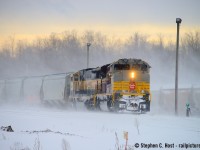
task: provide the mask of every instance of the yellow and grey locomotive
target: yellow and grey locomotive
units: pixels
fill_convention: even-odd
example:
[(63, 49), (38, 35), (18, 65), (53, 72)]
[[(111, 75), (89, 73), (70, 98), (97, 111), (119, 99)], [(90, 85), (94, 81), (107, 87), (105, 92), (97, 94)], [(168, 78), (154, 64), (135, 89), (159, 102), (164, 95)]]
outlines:
[(100, 109), (102, 110), (107, 109), (111, 111), (126, 111), (143, 112), (150, 111), (150, 68), (149, 64), (144, 61), (140, 59), (120, 59), (117, 61), (100, 67), (81, 70), (71, 75), (70, 88), (70, 94), (69, 99), (74, 102), (84, 102), (85, 106), (89, 109)]

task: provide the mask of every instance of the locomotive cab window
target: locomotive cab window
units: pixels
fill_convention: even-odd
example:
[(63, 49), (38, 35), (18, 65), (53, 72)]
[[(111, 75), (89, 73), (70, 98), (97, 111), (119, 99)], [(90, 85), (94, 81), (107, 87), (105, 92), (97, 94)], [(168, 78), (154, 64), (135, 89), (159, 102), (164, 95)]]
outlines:
[(144, 65), (141, 65), (141, 70), (144, 71), (148, 71), (148, 66), (146, 64), (142, 64)]
[(145, 64), (140, 64), (142, 65), (138, 64), (134, 64), (132, 67), (132, 69), (136, 70), (140, 70), (138, 71), (142, 70), (140, 71), (148, 72), (149, 70), (148, 66)]
[(139, 64), (134, 64), (132, 67), (132, 69), (136, 70), (140, 70), (140, 68), (141, 68)]
[(114, 70), (130, 70), (130, 65), (128, 64), (115, 64), (114, 66)]

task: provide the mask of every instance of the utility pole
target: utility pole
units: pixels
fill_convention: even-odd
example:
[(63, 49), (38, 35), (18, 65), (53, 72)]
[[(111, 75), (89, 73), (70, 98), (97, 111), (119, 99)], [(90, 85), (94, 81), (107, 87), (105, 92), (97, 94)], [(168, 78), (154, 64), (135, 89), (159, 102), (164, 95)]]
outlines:
[(89, 68), (89, 48), (91, 45), (91, 43), (87, 43), (87, 68)]
[(179, 47), (179, 28), (182, 21), (182, 19), (180, 18), (176, 18), (177, 28), (177, 34), (176, 49), (176, 65), (175, 80), (175, 114), (178, 115), (178, 65), (179, 51), (178, 53)]

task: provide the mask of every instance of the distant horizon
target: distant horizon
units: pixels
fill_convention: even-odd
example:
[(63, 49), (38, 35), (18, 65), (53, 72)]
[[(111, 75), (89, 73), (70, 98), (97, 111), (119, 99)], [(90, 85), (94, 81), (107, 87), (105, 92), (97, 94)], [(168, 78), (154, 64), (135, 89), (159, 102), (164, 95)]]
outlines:
[[(176, 24), (172, 27), (167, 30), (166, 29), (168, 28), (164, 27), (160, 27), (160, 31), (158, 27), (154, 27), (149, 26), (149, 27), (145, 29), (145, 26), (141, 26), (137, 29), (136, 27), (128, 28), (129, 27), (123, 28), (119, 28), (115, 26), (113, 28), (110, 26), (102, 26), (102, 29), (93, 27), (94, 28), (88, 29), (84, 28), (68, 28), (65, 30), (57, 32), (53, 32), (37, 34), (18, 34), (14, 33), (10, 35), (0, 37), (0, 48), (2, 48), (10, 42), (10, 38), (14, 38), (14, 44), (16, 44), (20, 41), (23, 41), (29, 44), (31, 44), (38, 39), (43, 39), (48, 38), (51, 34), (61, 35), (66, 32), (76, 32), (78, 36), (82, 36), (85, 32), (90, 32), (99, 33), (113, 39), (114, 40), (121, 40), (123, 43), (136, 33), (138, 33), (144, 36), (147, 36), (148, 41), (151, 42), (155, 42), (158, 40), (159, 36), (162, 36), (164, 44), (168, 44), (170, 42), (176, 43)], [(196, 27), (197, 28), (183, 28), (181, 25), (180, 30), (180, 38), (184, 37), (185, 34), (188, 33), (200, 32), (200, 28)]]

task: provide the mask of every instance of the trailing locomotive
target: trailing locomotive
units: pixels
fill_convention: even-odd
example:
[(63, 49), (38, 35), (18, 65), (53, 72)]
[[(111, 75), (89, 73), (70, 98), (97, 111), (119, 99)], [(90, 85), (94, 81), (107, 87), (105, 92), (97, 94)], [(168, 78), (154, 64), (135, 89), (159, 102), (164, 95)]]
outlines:
[(100, 110), (119, 111), (145, 112), (150, 111), (150, 68), (149, 64), (144, 61), (140, 59), (119, 59), (119, 60), (109, 64), (100, 67), (94, 68), (89, 68), (78, 71), (74, 73), (64, 73), (41, 76), (23, 77), (15, 79), (8, 79), (0, 81), (0, 91), (1, 89), (0, 99), (9, 102), (29, 101), (34, 102), (40, 102), (46, 104), (71, 107), (72, 106), (78, 109), (82, 107), (92, 110), (96, 109)]

